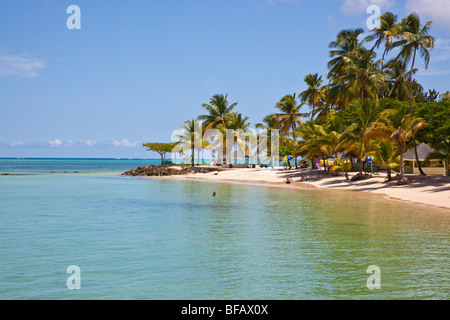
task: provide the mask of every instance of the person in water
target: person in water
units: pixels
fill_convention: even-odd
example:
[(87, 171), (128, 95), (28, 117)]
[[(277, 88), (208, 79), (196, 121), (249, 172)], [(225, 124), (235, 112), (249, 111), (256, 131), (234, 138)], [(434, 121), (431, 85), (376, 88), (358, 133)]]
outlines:
[(286, 184), (288, 184), (292, 183), (292, 178), (288, 176), (285, 181)]
[(212, 196), (215, 197), (216, 196), (216, 192), (213, 192)]

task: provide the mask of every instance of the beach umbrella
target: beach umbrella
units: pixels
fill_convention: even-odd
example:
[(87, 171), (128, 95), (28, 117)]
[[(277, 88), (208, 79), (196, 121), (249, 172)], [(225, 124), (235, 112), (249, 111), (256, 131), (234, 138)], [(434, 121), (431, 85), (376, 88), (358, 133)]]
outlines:
[(287, 161), (289, 161), (293, 159), (293, 157), (291, 156), (284, 156), (281, 160), (280, 158), (280, 162)]
[(367, 156), (365, 159), (365, 162), (371, 162), (371, 171), (373, 174), (372, 156), (371, 158), (371, 156)]

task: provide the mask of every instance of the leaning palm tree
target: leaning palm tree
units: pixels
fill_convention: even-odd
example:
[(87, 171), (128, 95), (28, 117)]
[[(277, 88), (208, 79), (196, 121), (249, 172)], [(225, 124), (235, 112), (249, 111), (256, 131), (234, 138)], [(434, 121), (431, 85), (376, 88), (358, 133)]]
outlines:
[(400, 166), (400, 157), (395, 149), (394, 145), (390, 140), (384, 139), (380, 139), (376, 144), (374, 151), (369, 154), (373, 157), (373, 161), (385, 167), (387, 171), (387, 181), (393, 181), (392, 177), (391, 172), (399, 168)]
[[(293, 94), (284, 96), (280, 101), (276, 103), (275, 108), (278, 109), (279, 113), (275, 113), (273, 116), (277, 121), (276, 128), (280, 129), (282, 134), (290, 134), (295, 142), (297, 137), (296, 132), (298, 127), (302, 126), (303, 122), (302, 123), (301, 117), (307, 116), (307, 114), (301, 112), (301, 107), (305, 104), (303, 103), (297, 104), (297, 98), (295, 93)], [(295, 166), (297, 169), (297, 159), (295, 156)]]
[(331, 175), (334, 171), (343, 171), (345, 174), (346, 180), (349, 180), (348, 171), (350, 171), (352, 168), (352, 162), (346, 159), (335, 159), (335, 160), (338, 164), (331, 167), (330, 172)]
[(325, 101), (325, 91), (321, 84), (323, 83), (322, 76), (320, 76), (316, 73), (317, 74), (308, 74), (304, 80), (307, 85), (307, 89), (300, 93), (301, 101), (307, 103), (311, 108), (310, 115), (312, 120), (316, 113), (316, 107), (319, 107), (325, 104), (324, 99)]
[[(408, 84), (409, 94), (410, 118), (413, 119), (411, 86), (412, 80), (412, 75), (416, 58), (416, 53), (419, 52), (424, 60), (426, 70), (427, 69), (430, 61), (430, 51), (434, 46), (435, 38), (429, 34), (432, 22), (433, 21), (428, 21), (422, 26), (418, 14), (412, 13), (402, 20), (400, 32), (398, 36), (402, 39), (395, 45), (401, 48), (398, 58), (401, 58), (405, 64), (412, 60), (411, 65)], [(421, 167), (418, 157), (417, 148), (415, 144), (414, 145), (415, 155), (419, 170), (422, 175), (425, 175)]]
[(204, 124), (204, 130), (213, 129), (226, 128), (226, 124), (230, 117), (238, 111), (232, 109), (236, 108), (237, 103), (228, 104), (227, 95), (217, 94), (210, 99), (209, 104), (201, 104), (208, 112), (208, 114), (198, 116), (198, 120), (202, 120)]
[(400, 177), (399, 184), (406, 184), (410, 182), (405, 178), (404, 171), (403, 155), (406, 150), (406, 144), (410, 141), (412, 141), (419, 130), (427, 126), (426, 122), (421, 118), (411, 119), (410, 115), (406, 115), (402, 120), (400, 124), (396, 130), (390, 135), (390, 140), (394, 141), (397, 147), (398, 153), (400, 156)]

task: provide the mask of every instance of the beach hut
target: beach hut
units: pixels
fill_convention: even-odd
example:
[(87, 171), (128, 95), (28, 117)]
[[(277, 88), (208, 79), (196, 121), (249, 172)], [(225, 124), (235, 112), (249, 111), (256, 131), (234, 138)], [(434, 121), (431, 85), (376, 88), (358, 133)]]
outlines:
[[(422, 167), (423, 172), (428, 175), (445, 175), (445, 171), (446, 169), (441, 159), (431, 159), (424, 163), (423, 163), (429, 154), (437, 152), (437, 151), (425, 143), (421, 143), (417, 148), (418, 157)], [(403, 158), (405, 168), (410, 168), (404, 171), (407, 173), (420, 174), (416, 160), (414, 148), (409, 150), (408, 150)]]

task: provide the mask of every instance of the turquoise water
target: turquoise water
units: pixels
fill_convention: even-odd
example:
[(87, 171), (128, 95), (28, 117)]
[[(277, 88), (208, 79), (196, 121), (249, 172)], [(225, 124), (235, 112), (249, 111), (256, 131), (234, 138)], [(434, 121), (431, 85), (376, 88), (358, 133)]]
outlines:
[[(53, 167), (43, 160), (30, 161), (25, 171), (20, 160), (0, 160), (0, 172), (14, 172), (11, 168), (22, 168), (17, 171), (37, 174), (0, 177), (0, 299), (447, 299), (450, 291), (449, 244), (450, 216), (448, 211), (385, 200), (378, 196), (360, 193), (280, 188), (184, 181), (174, 181), (120, 176), (119, 173), (135, 166), (134, 160), (97, 160), (101, 170), (93, 169), (82, 174), (82, 160), (59, 160)], [(81, 268), (81, 290), (68, 290), (66, 268), (75, 264)], [(381, 290), (369, 290), (365, 284), (369, 275), (365, 271), (372, 264), (381, 268)], [(66, 167), (81, 174), (53, 174), (44, 172), (58, 171)], [(213, 190), (219, 196), (210, 197)]]

